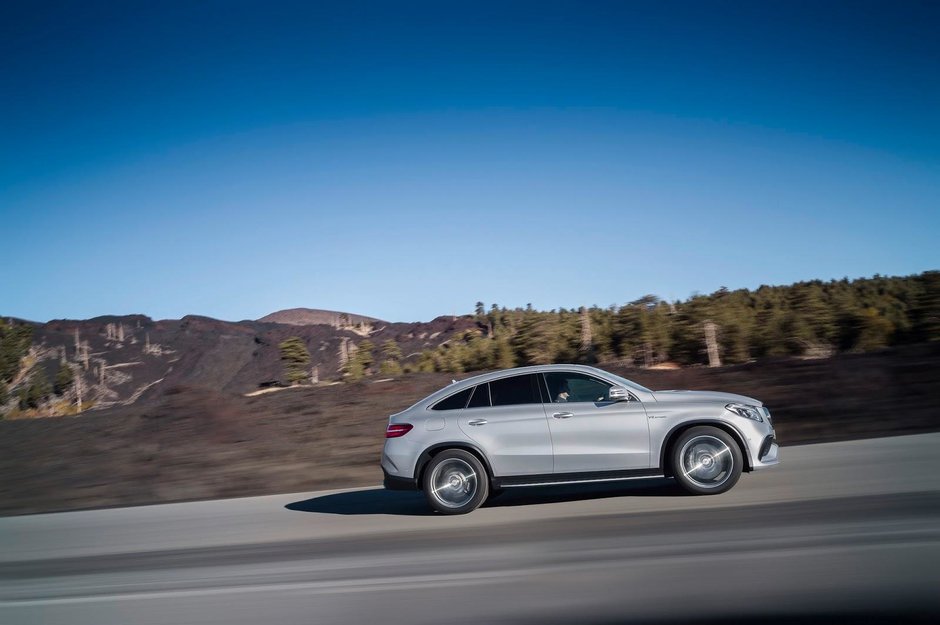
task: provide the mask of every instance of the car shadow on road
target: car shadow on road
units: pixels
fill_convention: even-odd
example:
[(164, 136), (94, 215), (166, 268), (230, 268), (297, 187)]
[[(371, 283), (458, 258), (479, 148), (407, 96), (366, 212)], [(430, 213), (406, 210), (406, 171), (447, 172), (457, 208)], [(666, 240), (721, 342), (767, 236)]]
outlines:
[(504, 507), (593, 500), (620, 497), (681, 497), (687, 494), (674, 480), (663, 478), (652, 478), (628, 482), (612, 482), (588, 484), (576, 484), (540, 487), (527, 487), (507, 489), (501, 494), (490, 498), (482, 507)]
[(285, 506), (288, 510), (343, 515), (391, 515), (424, 516), (432, 514), (421, 492), (391, 491), (381, 488), (371, 489), (329, 494), (291, 503)]
[[(484, 503), (483, 508), (495, 508), (590, 500), (620, 497), (680, 497), (686, 494), (672, 479), (654, 478), (646, 480), (638, 480), (627, 485), (623, 483), (607, 483), (515, 488), (508, 489)], [(387, 515), (428, 516), (433, 514), (421, 492), (393, 491), (377, 488), (329, 494), (291, 503), (285, 506), (289, 510), (303, 512), (343, 515)]]

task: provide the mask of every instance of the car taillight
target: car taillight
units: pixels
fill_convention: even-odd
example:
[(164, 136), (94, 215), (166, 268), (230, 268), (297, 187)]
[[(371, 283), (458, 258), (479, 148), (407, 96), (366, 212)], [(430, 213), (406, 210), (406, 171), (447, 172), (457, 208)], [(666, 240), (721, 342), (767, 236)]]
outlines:
[(405, 423), (399, 424), (389, 424), (387, 428), (385, 438), (394, 438), (401, 437), (412, 429), (413, 429), (413, 425)]

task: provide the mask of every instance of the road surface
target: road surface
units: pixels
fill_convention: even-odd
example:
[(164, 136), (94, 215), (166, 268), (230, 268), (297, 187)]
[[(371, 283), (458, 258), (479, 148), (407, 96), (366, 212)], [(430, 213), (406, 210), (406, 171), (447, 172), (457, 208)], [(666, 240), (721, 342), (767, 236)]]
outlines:
[(0, 518), (0, 624), (136, 624), (503, 623), (745, 623), (759, 617), (769, 623), (830, 622), (838, 618), (864, 623), (940, 623), (940, 434), (921, 435), (783, 448), (780, 467), (743, 476), (732, 492), (712, 497), (686, 497), (668, 480), (510, 491), (468, 516), (446, 517), (429, 514), (420, 495), (362, 489)]

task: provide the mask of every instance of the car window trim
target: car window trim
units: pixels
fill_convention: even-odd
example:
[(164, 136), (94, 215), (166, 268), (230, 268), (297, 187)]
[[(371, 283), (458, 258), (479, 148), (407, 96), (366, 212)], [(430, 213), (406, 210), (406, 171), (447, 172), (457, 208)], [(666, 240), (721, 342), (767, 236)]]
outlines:
[(546, 372), (539, 372), (540, 386), (540, 393), (543, 398), (543, 404), (552, 404), (550, 390), (548, 386), (546, 377)]
[(544, 378), (544, 372), (537, 372), (536, 375), (540, 399), (542, 404), (550, 403), (550, 395), (548, 394), (547, 385)]

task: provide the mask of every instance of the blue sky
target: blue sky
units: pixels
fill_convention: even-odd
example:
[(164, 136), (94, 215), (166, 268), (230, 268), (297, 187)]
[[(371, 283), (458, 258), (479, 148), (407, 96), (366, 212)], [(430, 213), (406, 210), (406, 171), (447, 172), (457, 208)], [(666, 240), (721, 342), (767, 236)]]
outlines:
[(0, 7), (0, 314), (38, 320), (132, 313), (172, 319), (191, 312), (236, 321), (295, 306), (344, 310), (403, 322), (472, 311), (475, 301), (542, 308), (621, 304), (651, 292), (673, 300), (698, 292), (814, 279), (905, 274), (940, 268), (940, 15), (937, 3), (565, 3), (13, 2)]

